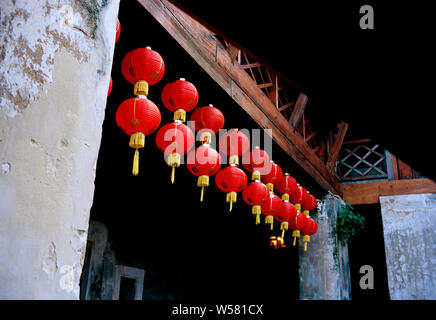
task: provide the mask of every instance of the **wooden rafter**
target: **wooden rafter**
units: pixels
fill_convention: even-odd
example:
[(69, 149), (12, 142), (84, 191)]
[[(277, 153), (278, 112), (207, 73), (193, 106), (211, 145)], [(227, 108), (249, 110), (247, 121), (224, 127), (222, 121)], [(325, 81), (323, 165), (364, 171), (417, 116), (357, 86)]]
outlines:
[(257, 85), (253, 84), (253, 79), (238, 65), (232, 63), (230, 55), (222, 46), (217, 44), (217, 40), (213, 33), (167, 0), (137, 0), (209, 75), (219, 85), (264, 129), (270, 129), (273, 140), (324, 189), (336, 194), (341, 194), (339, 181), (327, 170), (325, 165), (299, 135), (294, 132), (292, 127), (269, 98)]
[(349, 126), (347, 122), (343, 121), (339, 124), (339, 130), (329, 152), (329, 154), (328, 159), (326, 164), (329, 171), (332, 172), (334, 167), (334, 165), (338, 157), (341, 148), (343, 144), (344, 140), (348, 127)]
[(307, 95), (302, 92), (301, 92), (296, 103), (296, 104), (289, 122), (292, 127), (294, 132), (295, 132), (300, 121), (302, 117), (307, 103), (307, 99), (308, 99)]

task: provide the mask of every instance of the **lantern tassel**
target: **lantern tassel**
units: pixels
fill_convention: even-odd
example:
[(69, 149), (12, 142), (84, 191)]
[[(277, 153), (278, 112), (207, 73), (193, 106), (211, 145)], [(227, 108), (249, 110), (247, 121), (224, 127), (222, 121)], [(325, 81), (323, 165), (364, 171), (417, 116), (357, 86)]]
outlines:
[(298, 237), (294, 236), (293, 245), (294, 247), (296, 244), (296, 238)]
[(175, 167), (172, 167), (171, 174), (171, 183), (174, 184), (175, 178)]
[(260, 214), (256, 214), (256, 225), (259, 225), (260, 223)]
[(304, 247), (304, 251), (307, 251), (307, 242), (305, 242)]
[(138, 175), (139, 171), (139, 152), (137, 148), (135, 151), (133, 162), (132, 174), (136, 176)]
[(284, 239), (285, 231), (285, 229), (282, 229), (282, 231), (281, 238)]
[(200, 201), (203, 202), (204, 187), (203, 185), (201, 188), (201, 190)]
[(274, 219), (272, 215), (269, 215), (265, 217), (265, 222), (266, 224), (270, 224), (270, 226), (271, 224), (270, 229), (273, 230), (273, 225)]
[(232, 210), (232, 206), (233, 202), (231, 200), (230, 203), (229, 212), (233, 211)]

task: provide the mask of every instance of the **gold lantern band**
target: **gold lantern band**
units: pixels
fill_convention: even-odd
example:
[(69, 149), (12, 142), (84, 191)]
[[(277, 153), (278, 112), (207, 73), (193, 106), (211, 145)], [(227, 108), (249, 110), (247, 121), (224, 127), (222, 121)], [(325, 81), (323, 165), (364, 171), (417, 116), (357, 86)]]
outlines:
[(261, 179), (261, 175), (259, 171), (253, 171), (251, 178), (254, 182), (254, 180), (259, 180)]
[(281, 200), (284, 201), (289, 201), (290, 197), (289, 198), (289, 194), (285, 193), (281, 196)]
[(202, 132), (200, 135), (200, 143), (205, 144), (210, 144), (211, 142), (211, 133), (206, 131), (207, 132)]
[(267, 186), (269, 191), (272, 192), (274, 191), (274, 184), (270, 183), (267, 183), (266, 186)]
[(280, 226), (281, 231), (282, 229), (282, 233), (281, 237), (284, 238), (285, 232), (285, 231), (289, 229), (289, 223), (287, 221), (283, 221)]
[(304, 243), (304, 251), (307, 251), (307, 243), (310, 242), (310, 236), (308, 235), (304, 235), (302, 239)]
[(140, 81), (136, 81), (134, 85), (134, 95), (138, 96), (139, 95), (143, 95), (147, 96), (148, 94), (148, 90), (149, 86), (147, 81), (143, 80), (138, 80)]
[(296, 239), (300, 237), (300, 231), (298, 230), (294, 230), (292, 234), (293, 239), (294, 238), (293, 242), (293, 246), (297, 245), (296, 244)]
[(301, 211), (301, 204), (295, 204), (294, 207), (298, 210), (296, 211)]
[(173, 121), (174, 119), (174, 121), (179, 120), (183, 122), (187, 121), (186, 120), (186, 111), (182, 109), (177, 109), (174, 113)]
[(305, 216), (309, 217), (309, 211), (308, 210), (304, 210), (303, 213)]
[(229, 157), (229, 164), (231, 165), (238, 166), (239, 164), (239, 157), (237, 155), (233, 155)]

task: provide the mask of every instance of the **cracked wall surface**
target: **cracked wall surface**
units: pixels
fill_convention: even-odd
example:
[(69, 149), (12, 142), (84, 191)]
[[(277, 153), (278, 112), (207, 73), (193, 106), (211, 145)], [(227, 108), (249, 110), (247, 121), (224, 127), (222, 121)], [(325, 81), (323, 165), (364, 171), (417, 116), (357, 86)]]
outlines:
[(416, 194), (414, 195), (382, 196), (380, 199), (383, 227), (390, 298), (394, 300), (436, 300), (436, 194)]
[(90, 210), (93, 199), (96, 163), (100, 144), (108, 87), (112, 65), (119, 0), (106, 1), (41, 0), (37, 1), (0, 1), (0, 127), (0, 299), (79, 299), (79, 282), (85, 253)]
[(301, 239), (299, 241), (299, 265), (300, 287), (300, 300), (351, 300), (351, 285), (348, 246), (343, 246), (338, 240), (336, 233), (336, 227), (337, 213), (341, 208), (344, 203), (342, 199), (335, 195), (328, 193), (318, 204), (317, 212), (314, 218), (318, 225), (318, 231), (309, 240), (307, 251), (304, 251)]

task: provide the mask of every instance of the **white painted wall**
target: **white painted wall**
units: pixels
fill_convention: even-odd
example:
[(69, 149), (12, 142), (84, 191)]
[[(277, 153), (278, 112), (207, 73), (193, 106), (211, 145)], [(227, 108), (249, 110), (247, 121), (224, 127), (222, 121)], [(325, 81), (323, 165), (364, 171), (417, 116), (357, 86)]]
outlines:
[(79, 1), (61, 0), (18, 0), (0, 2), (0, 213), (0, 299), (79, 299), (79, 283), (86, 245), (90, 209), (93, 201), (95, 169), (101, 138), (107, 91), (111, 70), (119, 0), (97, 1), (87, 1), (85, 6)]
[(390, 298), (394, 300), (436, 300), (436, 194), (416, 194), (412, 195), (380, 196), (387, 269)]

